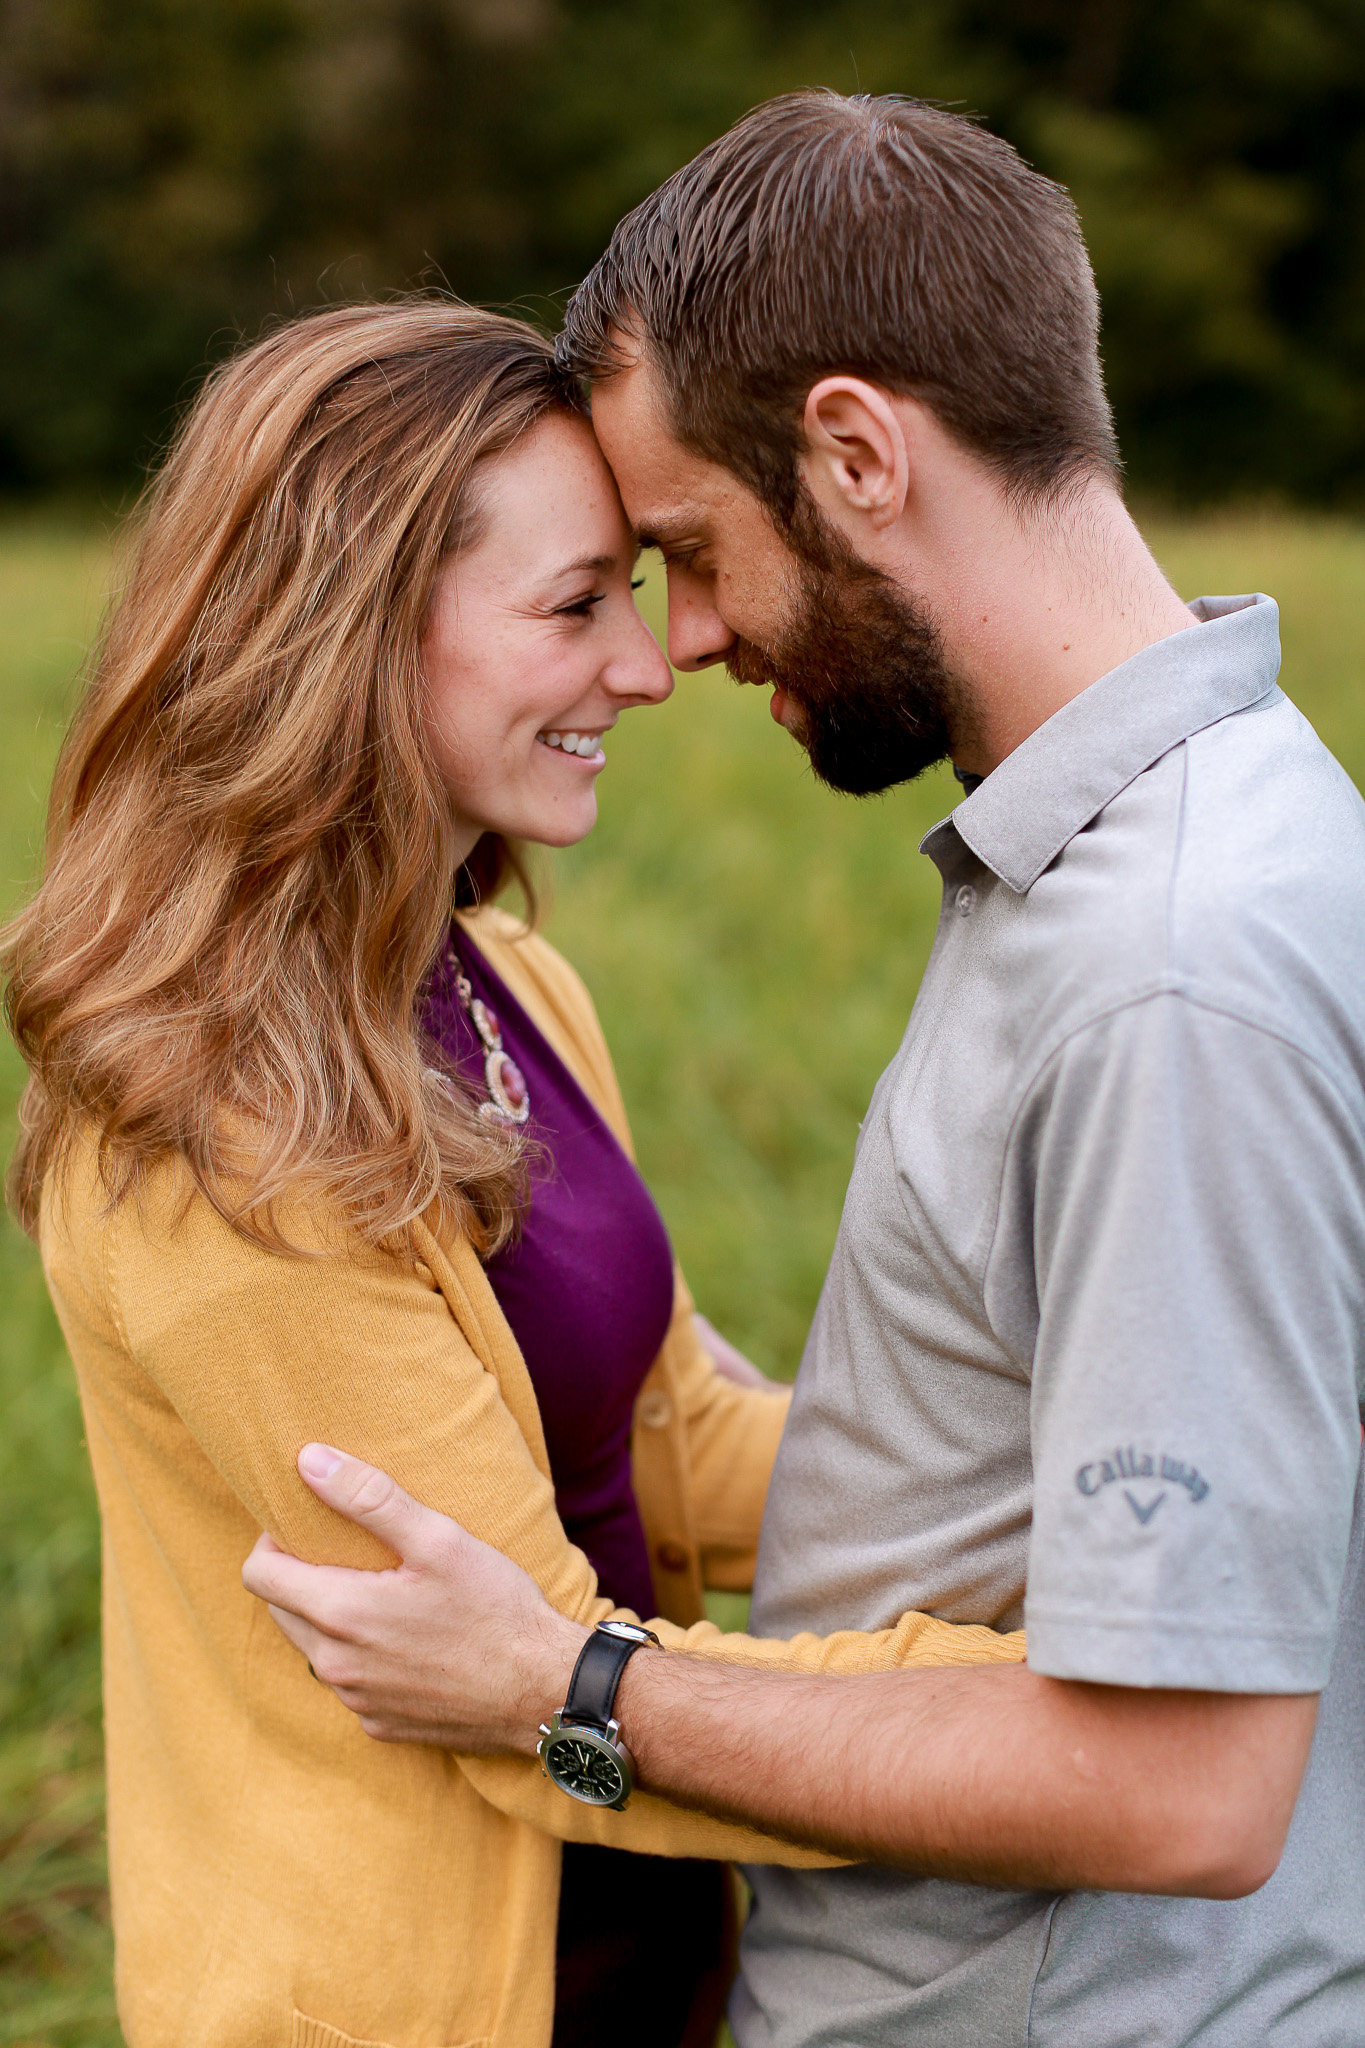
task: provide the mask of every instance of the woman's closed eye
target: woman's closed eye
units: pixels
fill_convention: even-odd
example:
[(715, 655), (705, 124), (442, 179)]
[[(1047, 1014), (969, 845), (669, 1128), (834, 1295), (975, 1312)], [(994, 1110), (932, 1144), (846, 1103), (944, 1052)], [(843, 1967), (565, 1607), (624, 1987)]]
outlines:
[[(554, 615), (581, 618), (590, 618), (593, 609), (605, 601), (607, 595), (606, 591), (592, 591), (555, 608)], [(643, 576), (632, 581), (630, 586), (633, 592), (643, 587), (645, 580)]]
[(603, 591), (593, 591), (556, 608), (553, 615), (588, 619), (595, 607), (605, 601), (607, 593)]

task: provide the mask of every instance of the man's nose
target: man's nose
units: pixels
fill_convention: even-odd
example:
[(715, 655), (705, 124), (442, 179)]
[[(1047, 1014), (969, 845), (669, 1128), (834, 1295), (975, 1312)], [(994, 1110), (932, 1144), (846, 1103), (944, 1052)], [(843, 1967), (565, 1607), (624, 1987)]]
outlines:
[(737, 644), (738, 637), (719, 614), (710, 593), (710, 586), (701, 579), (670, 569), (668, 576), (668, 657), (674, 669), (684, 672), (696, 672), (723, 661)]

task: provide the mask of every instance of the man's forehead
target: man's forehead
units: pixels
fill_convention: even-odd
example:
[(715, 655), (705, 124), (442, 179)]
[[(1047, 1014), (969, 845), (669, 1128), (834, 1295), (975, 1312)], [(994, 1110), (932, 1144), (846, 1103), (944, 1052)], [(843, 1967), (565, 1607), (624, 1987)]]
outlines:
[(656, 442), (681, 449), (671, 433), (665, 393), (654, 365), (647, 356), (638, 353), (592, 384), (590, 395), (591, 409), (595, 420), (600, 414), (610, 427), (617, 423), (630, 434), (633, 441)]
[(591, 392), (591, 415), (605, 445), (609, 445), (623, 465), (635, 467), (640, 459), (648, 462), (651, 468), (675, 473), (693, 459), (673, 434), (663, 394), (652, 366), (642, 359), (593, 384)]
[(718, 496), (724, 496), (724, 478), (664, 434), (648, 437), (619, 430), (625, 423), (610, 418), (602, 423), (601, 446), (616, 479), (627, 514), (643, 546), (672, 545), (696, 538), (711, 522)]

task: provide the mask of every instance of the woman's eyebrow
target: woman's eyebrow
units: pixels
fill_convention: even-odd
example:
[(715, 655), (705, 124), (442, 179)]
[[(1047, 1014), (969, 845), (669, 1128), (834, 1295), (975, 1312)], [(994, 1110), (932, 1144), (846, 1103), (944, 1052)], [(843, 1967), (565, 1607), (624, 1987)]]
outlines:
[(587, 573), (601, 574), (609, 572), (617, 566), (616, 555), (606, 554), (579, 558), (556, 569), (551, 574), (556, 578)]

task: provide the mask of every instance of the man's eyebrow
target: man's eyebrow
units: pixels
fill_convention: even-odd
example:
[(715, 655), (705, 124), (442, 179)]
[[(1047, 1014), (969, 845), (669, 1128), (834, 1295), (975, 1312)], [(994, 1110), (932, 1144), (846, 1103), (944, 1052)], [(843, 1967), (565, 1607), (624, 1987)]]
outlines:
[(674, 516), (660, 515), (650, 519), (637, 531), (636, 538), (640, 549), (654, 548), (661, 550), (677, 547), (684, 543), (695, 543), (699, 538), (698, 521), (683, 514)]

